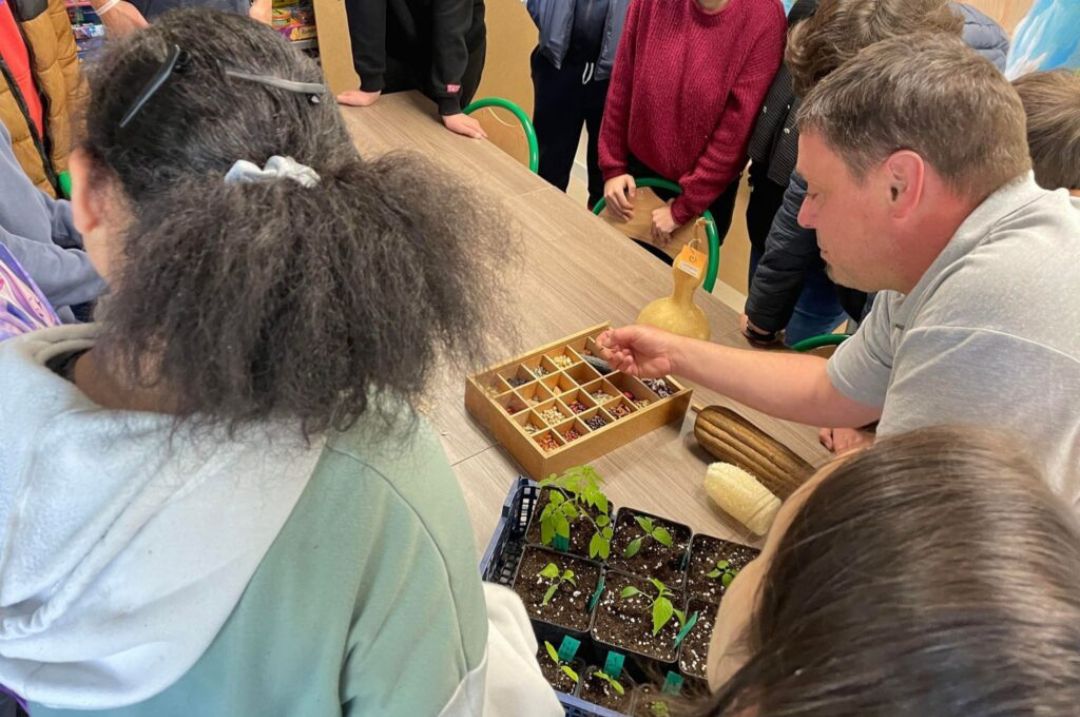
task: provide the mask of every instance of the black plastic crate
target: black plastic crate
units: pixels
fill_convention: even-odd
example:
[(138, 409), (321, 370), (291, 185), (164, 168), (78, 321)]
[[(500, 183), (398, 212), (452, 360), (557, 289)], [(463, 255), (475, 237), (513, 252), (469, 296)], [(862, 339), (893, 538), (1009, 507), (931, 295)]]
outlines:
[[(524, 539), (530, 516), (539, 498), (540, 489), (537, 483), (526, 477), (520, 477), (512, 487), (502, 509), (499, 522), (482, 558), (480, 565), (481, 576), (486, 581), (511, 587), (516, 569), (524, 548)], [(562, 692), (555, 691), (567, 717), (625, 717), (624, 713), (615, 712)]]

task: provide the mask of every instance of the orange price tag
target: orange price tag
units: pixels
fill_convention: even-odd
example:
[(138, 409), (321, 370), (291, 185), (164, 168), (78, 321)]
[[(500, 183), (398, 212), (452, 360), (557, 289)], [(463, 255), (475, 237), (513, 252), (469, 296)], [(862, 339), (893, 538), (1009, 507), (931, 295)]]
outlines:
[(682, 248), (675, 261), (675, 266), (679, 269), (695, 278), (700, 277), (705, 269), (707, 261), (705, 253), (696, 249), (690, 242)]

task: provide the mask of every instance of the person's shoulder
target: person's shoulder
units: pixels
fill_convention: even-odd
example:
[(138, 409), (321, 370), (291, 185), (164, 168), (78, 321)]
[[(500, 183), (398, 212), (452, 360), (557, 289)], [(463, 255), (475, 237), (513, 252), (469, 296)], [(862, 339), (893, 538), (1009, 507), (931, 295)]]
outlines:
[(917, 322), (923, 326), (964, 327), (1028, 339), (1071, 353), (1080, 351), (1080, 333), (1064, 329), (1080, 317), (1080, 240), (1080, 214), (1070, 207), (1068, 197), (1063, 193), (1046, 192), (994, 222), (978, 245), (945, 267), (924, 301)]

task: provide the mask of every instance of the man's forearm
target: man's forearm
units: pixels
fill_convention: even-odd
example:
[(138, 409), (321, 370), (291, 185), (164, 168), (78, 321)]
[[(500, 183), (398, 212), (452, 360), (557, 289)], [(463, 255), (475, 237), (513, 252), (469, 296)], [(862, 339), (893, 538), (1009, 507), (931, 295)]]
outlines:
[(725, 395), (748, 406), (779, 418), (817, 426), (839, 427), (843, 426), (856, 427), (865, 425), (880, 417), (880, 409), (855, 402), (837, 391), (829, 379), (826, 370), (827, 359), (808, 355), (731, 348), (708, 342), (679, 338), (673, 355), (674, 373)]

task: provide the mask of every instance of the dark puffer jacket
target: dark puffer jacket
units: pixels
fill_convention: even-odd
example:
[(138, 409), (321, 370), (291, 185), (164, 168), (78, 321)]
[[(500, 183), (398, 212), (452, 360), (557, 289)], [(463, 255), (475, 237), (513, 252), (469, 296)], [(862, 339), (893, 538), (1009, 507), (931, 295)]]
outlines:
[[(795, 121), (799, 104), (786, 68), (782, 66), (770, 88), (749, 145), (749, 152), (752, 162), (768, 163), (768, 179), (787, 188), (767, 239), (764, 253), (751, 283), (745, 311), (753, 325), (765, 331), (774, 332), (783, 329), (791, 318), (803, 286), (803, 278), (807, 272), (823, 264), (817, 247), (816, 232), (801, 227), (796, 219), (806, 193), (806, 182), (794, 172), (797, 155), (798, 133)], [(1008, 37), (1000, 26), (981, 12), (961, 3), (950, 3), (964, 18), (963, 38), (967, 44), (1003, 70), (1009, 45)], [(844, 309), (856, 319), (861, 318), (867, 304), (865, 294), (837, 286), (839, 300)], [(818, 0), (798, 0), (790, 14), (798, 12), (806, 18), (816, 10)]]

